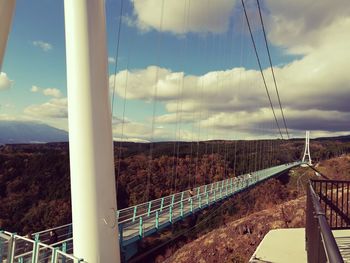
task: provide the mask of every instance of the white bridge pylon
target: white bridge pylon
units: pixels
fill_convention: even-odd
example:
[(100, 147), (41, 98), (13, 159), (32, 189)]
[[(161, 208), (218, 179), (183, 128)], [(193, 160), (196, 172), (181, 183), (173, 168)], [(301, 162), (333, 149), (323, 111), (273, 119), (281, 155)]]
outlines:
[(305, 144), (304, 154), (302, 159), (302, 163), (309, 163), (307, 164), (312, 165), (312, 162), (310, 152), (310, 132), (308, 131), (306, 131)]

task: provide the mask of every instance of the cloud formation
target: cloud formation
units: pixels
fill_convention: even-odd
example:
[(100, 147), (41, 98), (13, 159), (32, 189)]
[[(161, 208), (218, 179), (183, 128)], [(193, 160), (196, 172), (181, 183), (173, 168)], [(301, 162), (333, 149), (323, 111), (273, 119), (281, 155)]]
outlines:
[(31, 92), (36, 93), (41, 93), (46, 96), (55, 97), (53, 98), (58, 98), (62, 97), (62, 94), (60, 90), (56, 88), (41, 88), (35, 85), (34, 84), (31, 88)]
[(45, 52), (47, 52), (53, 49), (53, 45), (47, 42), (46, 42), (39, 40), (35, 40), (37, 41), (33, 41), (32, 44), (36, 47), (38, 47)]
[[(311, 0), (279, 1), (268, 0), (263, 3), (263, 13), (269, 40), (272, 46), (280, 48), (288, 54), (298, 55), (293, 62), (274, 67), (288, 125), (294, 135), (299, 135), (306, 129), (312, 130), (317, 134), (339, 134), (349, 132), (350, 106), (350, 74), (348, 74), (350, 34), (343, 33), (350, 31), (350, 6), (346, 0), (341, 0), (336, 3), (324, 0), (315, 2)], [(236, 131), (243, 134), (258, 134), (263, 129), (276, 130), (259, 71), (242, 68), (233, 68), (221, 71), (212, 71), (202, 75), (195, 76), (152, 65), (145, 68), (121, 71), (115, 76), (110, 76), (111, 86), (116, 79), (116, 90), (119, 96), (131, 100), (142, 100), (151, 103), (155, 97), (165, 108), (167, 113), (156, 116), (155, 123), (165, 125), (180, 125), (197, 129), (204, 128), (214, 129), (217, 135), (223, 137), (230, 131)], [(216, 8), (205, 11), (201, 10), (209, 7), (200, 1), (191, 1), (191, 7), (186, 6), (187, 1), (165, 1), (162, 27), (160, 29), (161, 5), (156, 0), (133, 0), (134, 10), (133, 24), (143, 31), (152, 29), (179, 34), (190, 32), (207, 32), (218, 33), (226, 31), (232, 13), (236, 12), (239, 8), (232, 10), (240, 5), (240, 1), (219, 1)], [(264, 70), (281, 127), (282, 123), (270, 70)], [(256, 4), (248, 3), (248, 12), (254, 24), (254, 17), (257, 13)], [(184, 16), (184, 10), (189, 12), (190, 22)], [(260, 27), (253, 27), (257, 35)], [(216, 14), (220, 14), (220, 19), (216, 20)], [(213, 19), (200, 20), (204, 17)], [(220, 10), (223, 6), (227, 12)]]
[(111, 64), (115, 64), (116, 62), (115, 58), (113, 57), (108, 57), (108, 63)]
[(9, 79), (6, 73), (2, 72), (0, 72), (0, 91), (3, 90), (10, 89), (12, 85), (13, 81)]
[[(216, 129), (224, 129), (238, 127), (235, 123), (235, 119), (245, 122), (244, 128), (250, 128), (271, 123), (272, 115), (259, 72), (255, 70), (249, 70), (242, 68), (235, 68), (224, 71), (212, 71), (200, 76), (186, 75), (182, 72), (174, 72), (169, 69), (152, 66), (143, 69), (127, 71), (121, 71), (115, 76), (110, 76), (110, 86), (116, 81), (116, 91), (120, 97), (151, 102), (154, 97), (154, 92), (157, 91), (156, 97), (158, 101), (164, 103), (167, 113), (156, 118), (156, 123), (174, 123), (178, 122), (187, 123), (202, 121), (203, 127), (216, 127)], [(315, 129), (333, 131), (331, 130), (345, 131), (350, 128), (345, 121), (350, 108), (349, 102), (350, 98), (349, 88), (350, 75), (346, 73), (346, 63), (350, 60), (350, 56), (345, 60), (344, 57), (324, 60), (320, 60), (323, 55), (327, 54), (325, 50), (321, 49), (285, 66), (274, 68), (279, 83), (280, 91), (286, 112), (287, 120), (291, 120), (290, 128), (296, 130)], [(269, 69), (265, 69), (265, 73), (268, 84), (271, 89), (273, 84)], [(270, 90), (276, 109), (277, 101), (274, 91)], [(338, 50), (345, 49), (347, 45), (337, 43)], [(328, 118), (333, 121), (326, 122), (324, 118)], [(303, 125), (297, 125), (299, 119)], [(318, 121), (320, 127), (315, 127)], [(336, 126), (334, 122), (339, 122)]]
[[(182, 1), (174, 0), (167, 0), (163, 2), (158, 0), (132, 0), (132, 2), (134, 9), (133, 17), (127, 17), (128, 24), (137, 26), (142, 31), (147, 31), (153, 29), (160, 31), (165, 31), (177, 34), (183, 34), (189, 32), (212, 33), (221, 33), (227, 31), (229, 26), (231, 14), (236, 1), (234, 0), (216, 0), (215, 3), (211, 1), (205, 2), (202, 0)], [(161, 15), (163, 9), (163, 15)], [(161, 23), (161, 17), (163, 18)]]
[(29, 106), (24, 109), (24, 113), (31, 116), (37, 118), (35, 119), (48, 118), (54, 118), (59, 119), (68, 117), (67, 102), (67, 98), (60, 98), (58, 99), (54, 98), (42, 104), (37, 104), (31, 105)]
[[(321, 46), (325, 44), (325, 39), (331, 40), (333, 39), (326, 34), (331, 33), (335, 30), (337, 25), (342, 25), (345, 20), (349, 19), (350, 10), (350, 6), (347, 0), (340, 0), (335, 3), (331, 1), (324, 0), (318, 1), (306, 0), (284, 1), (280, 1), (266, 0), (269, 11), (268, 18), (268, 35), (273, 44), (285, 47), (292, 53), (297, 54), (305, 54), (313, 52)], [(340, 34), (338, 37), (341, 38)]]

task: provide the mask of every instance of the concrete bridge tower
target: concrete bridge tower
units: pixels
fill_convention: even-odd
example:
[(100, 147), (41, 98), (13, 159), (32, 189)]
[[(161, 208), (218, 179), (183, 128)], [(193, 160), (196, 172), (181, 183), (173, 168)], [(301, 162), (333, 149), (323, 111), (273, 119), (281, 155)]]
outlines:
[(308, 131), (306, 131), (305, 144), (304, 154), (302, 160), (303, 163), (309, 163), (307, 164), (312, 165), (312, 162), (310, 152), (310, 143), (309, 145), (310, 137), (310, 132)]

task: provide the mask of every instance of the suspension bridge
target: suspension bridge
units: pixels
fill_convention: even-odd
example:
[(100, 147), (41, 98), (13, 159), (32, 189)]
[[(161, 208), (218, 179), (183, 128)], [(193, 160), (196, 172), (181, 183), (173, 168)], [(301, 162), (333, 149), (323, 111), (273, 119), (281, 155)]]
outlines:
[[(77, 1), (65, 0), (65, 15), (68, 95), (71, 186), (73, 223), (44, 230), (27, 237), (4, 231), (0, 231), (0, 262), (89, 262), (120, 262), (120, 253), (126, 261), (137, 253), (139, 241), (191, 215), (232, 197), (238, 193), (245, 191), (268, 179), (276, 177), (298, 166), (311, 164), (309, 141), (309, 133), (307, 133), (303, 160), (278, 165), (188, 189), (166, 196), (120, 210), (116, 210), (116, 199), (111, 119), (107, 78), (107, 61), (104, 1), (81, 0)], [(0, 30), (0, 67), (15, 6), (15, 0), (0, 2), (0, 8), (6, 15), (0, 18)], [(241, 2), (267, 97), (278, 132), (283, 140), (283, 132), (279, 124), (267, 84), (246, 8), (243, 0)], [(267, 51), (286, 136), (290, 138), (275, 78), (259, 4), (257, 1)], [(52, 233), (58, 234), (55, 243), (49, 243)]]
[[(115, 216), (118, 222), (119, 234), (119, 244), (126, 260), (137, 253), (138, 249), (138, 241), (179, 221), (184, 219), (188, 216), (233, 196), (238, 193), (247, 190), (264, 181), (284, 173), (293, 168), (306, 163), (299, 161), (269, 168), (232, 178), (201, 186), (144, 203), (123, 209), (117, 211)], [(24, 249), (26, 242), (33, 242), (18, 236), (3, 231), (0, 236), (3, 240), (3, 245), (10, 244), (12, 237), (17, 242), (13, 249), (13, 262), (25, 262), (33, 257), (33, 253), (37, 253), (36, 258), (42, 260), (52, 258), (51, 253), (56, 253), (57, 247), (62, 247), (63, 253), (73, 253), (73, 248), (72, 223), (54, 228), (41, 231), (33, 234), (31, 238), (36, 242), (31, 246), (38, 247), (35, 251), (25, 252)], [(55, 231), (58, 235), (59, 241), (54, 244), (55, 247), (51, 252), (43, 245), (49, 241), (51, 231)], [(42, 246), (47, 249), (40, 248)], [(4, 254), (3, 257), (8, 254)]]

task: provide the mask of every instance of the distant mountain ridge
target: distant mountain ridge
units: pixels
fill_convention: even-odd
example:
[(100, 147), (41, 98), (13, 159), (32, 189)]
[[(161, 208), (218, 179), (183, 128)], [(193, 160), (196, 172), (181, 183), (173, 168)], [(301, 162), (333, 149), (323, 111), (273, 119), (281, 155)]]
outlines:
[(45, 124), (35, 122), (13, 121), (0, 121), (0, 144), (5, 144), (28, 143), (36, 143), (59, 142), (63, 142), (68, 141), (68, 134), (66, 131), (55, 128)]
[(314, 139), (317, 140), (322, 141), (325, 140), (331, 140), (335, 141), (348, 142), (350, 141), (350, 135), (341, 135), (343, 136), (327, 137), (319, 137)]

